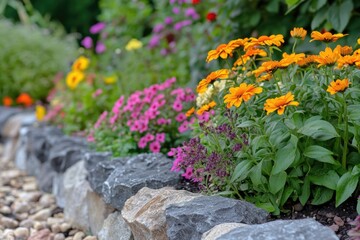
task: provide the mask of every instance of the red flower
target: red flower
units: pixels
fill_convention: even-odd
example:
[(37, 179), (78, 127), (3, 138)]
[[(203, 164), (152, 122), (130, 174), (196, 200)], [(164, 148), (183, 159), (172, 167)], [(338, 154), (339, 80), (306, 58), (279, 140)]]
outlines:
[(3, 98), (3, 105), (7, 107), (12, 105), (13, 101), (10, 97), (6, 96)]
[(195, 5), (199, 3), (200, 3), (201, 0), (192, 0), (192, 4)]
[(216, 13), (212, 12), (209, 12), (206, 17), (208, 21), (213, 22), (211, 21), (215, 21), (217, 17)]
[(16, 102), (16, 103), (24, 105), (26, 107), (28, 107), (32, 105), (33, 103), (33, 99), (26, 93), (22, 93), (17, 97)]

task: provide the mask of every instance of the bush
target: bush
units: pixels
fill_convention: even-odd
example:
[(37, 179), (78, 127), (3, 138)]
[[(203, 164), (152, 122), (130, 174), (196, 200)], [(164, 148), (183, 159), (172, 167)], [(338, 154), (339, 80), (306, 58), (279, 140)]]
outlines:
[[(353, 51), (352, 47), (337, 45), (333, 43), (347, 35), (315, 32), (311, 33), (312, 41), (324, 42), (326, 48), (315, 55), (306, 55), (300, 52), (295, 52), (297, 43), (305, 38), (306, 33), (305, 29), (294, 29), (291, 33), (295, 40), (292, 53), (283, 52), (279, 59), (275, 53), (284, 42), (284, 38), (281, 34), (254, 38), (237, 39), (221, 45), (208, 53), (207, 62), (217, 59), (227, 59), (223, 66), (233, 63), (230, 69), (226, 68), (211, 73), (200, 82), (197, 88), (200, 105), (197, 110), (198, 114), (210, 109), (209, 102), (216, 100), (215, 114), (208, 123), (199, 123), (195, 130), (195, 138), (182, 147), (171, 150), (170, 155), (176, 155), (173, 170), (185, 169), (185, 177), (200, 182), (205, 190), (248, 200), (277, 215), (288, 200), (299, 201), (303, 205), (309, 202), (317, 206), (333, 199), (335, 193), (336, 207), (351, 196), (359, 184), (360, 168), (360, 100), (360, 72), (358, 68), (360, 64), (360, 50)], [(226, 83), (225, 88), (216, 88), (216, 82)]]
[(21, 92), (25, 92), (35, 99), (45, 99), (49, 90), (53, 85), (52, 80), (57, 72), (66, 70), (76, 50), (74, 41), (70, 39), (62, 39), (51, 36), (43, 29), (28, 25), (16, 25), (4, 20), (0, 20), (0, 46), (2, 50), (0, 52), (0, 99), (6, 96), (16, 98)]

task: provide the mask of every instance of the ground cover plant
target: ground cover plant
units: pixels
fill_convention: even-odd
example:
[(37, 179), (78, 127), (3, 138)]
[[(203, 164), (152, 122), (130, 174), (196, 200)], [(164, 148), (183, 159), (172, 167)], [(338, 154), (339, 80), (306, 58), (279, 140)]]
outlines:
[(310, 42), (317, 41), (323, 44), (321, 51), (308, 54), (296, 51), (296, 45), (305, 39), (307, 32), (302, 28), (295, 28), (290, 32), (295, 41), (291, 52), (281, 52), (280, 48), (285, 41), (282, 34), (275, 35), (235, 39), (208, 52), (207, 63), (219, 58), (224, 68), (211, 73), (198, 83), (197, 90), (199, 104), (195, 113), (200, 114), (211, 109), (214, 113), (209, 122), (199, 122), (194, 128), (194, 138), (177, 148), (173, 148), (169, 155), (175, 155), (173, 170), (185, 170), (183, 176), (200, 184), (205, 191), (247, 200), (275, 214), (279, 214), (285, 203), (289, 201), (299, 202), (303, 205), (307, 204), (320, 205), (335, 198), (337, 207), (355, 193), (359, 185), (360, 165), (360, 103), (359, 72), (360, 61), (358, 45), (350, 46), (337, 45), (336, 40), (347, 37), (346, 34), (312, 31)]

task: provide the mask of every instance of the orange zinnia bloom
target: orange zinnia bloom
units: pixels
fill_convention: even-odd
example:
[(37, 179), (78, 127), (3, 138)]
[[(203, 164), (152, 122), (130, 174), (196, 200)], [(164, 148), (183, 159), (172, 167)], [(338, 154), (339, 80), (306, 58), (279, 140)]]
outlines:
[(337, 60), (341, 57), (340, 53), (336, 51), (333, 51), (331, 48), (327, 47), (326, 47), (325, 51), (321, 51), (318, 56), (315, 57), (315, 61), (318, 63), (318, 67), (326, 65), (331, 65), (335, 64)]
[(237, 59), (233, 65), (234, 67), (243, 65), (247, 63), (247, 61), (249, 61), (252, 56), (254, 56), (258, 55), (263, 57), (267, 56), (267, 52), (262, 49), (260, 49), (253, 47), (252, 47), (248, 49), (247, 50), (244, 55), (243, 55)]
[(347, 78), (342, 80), (340, 79), (335, 80), (337, 81), (332, 81), (330, 84), (330, 86), (328, 86), (327, 91), (328, 92), (332, 95), (333, 95), (338, 92), (342, 92), (346, 90), (349, 86), (349, 84), (351, 84)]
[(201, 115), (205, 112), (210, 110), (212, 108), (216, 106), (216, 103), (217, 102), (213, 101), (209, 103), (204, 105), (197, 110), (196, 113), (197, 115)]
[(267, 99), (264, 105), (264, 110), (268, 111), (267, 112), (267, 115), (275, 111), (277, 111), (278, 114), (281, 115), (284, 113), (286, 107), (289, 106), (298, 106), (300, 102), (294, 101), (294, 95), (290, 92), (286, 93), (288, 94), (282, 96), (271, 99)]
[(7, 107), (11, 106), (13, 103), (12, 97), (11, 99), (9, 96), (5, 96), (3, 99), (3, 105)]
[(258, 38), (250, 38), (250, 42), (246, 43), (245, 46), (245, 50), (249, 49), (248, 48), (260, 45), (263, 46), (270, 46), (274, 45), (278, 47), (281, 46), (282, 43), (284, 43), (284, 39), (283, 35), (279, 34), (275, 35), (267, 36), (261, 36)]
[(25, 106), (26, 107), (28, 107), (32, 105), (33, 103), (33, 99), (26, 93), (22, 93), (17, 97), (16, 102), (17, 104), (21, 104)]
[(77, 59), (76, 59), (72, 66), (72, 70), (75, 71), (81, 71), (85, 70), (88, 66), (90, 61), (89, 59), (83, 56), (81, 56)]
[(358, 55), (348, 55), (340, 57), (337, 61), (338, 66), (336, 67), (340, 68), (354, 65), (358, 65), (360, 62), (360, 56)]
[(257, 79), (258, 82), (266, 81), (270, 80), (273, 76), (271, 73), (267, 73), (263, 75), (262, 75), (259, 77)]
[(210, 50), (208, 53), (208, 55), (206, 61), (209, 62), (216, 59), (220, 57), (223, 59), (225, 59), (229, 56), (232, 57), (232, 53), (233, 49), (229, 48), (228, 48), (227, 44), (221, 44), (214, 50)]
[(245, 44), (250, 40), (247, 38), (243, 39), (239, 38), (240, 39), (232, 40), (227, 44), (227, 48), (230, 49), (232, 49), (232, 51), (236, 49), (237, 48), (245, 46)]
[(215, 71), (209, 74), (206, 78), (209, 82), (211, 82), (219, 78), (221, 79), (225, 79), (229, 77), (229, 70), (227, 69), (222, 69)]
[(315, 60), (316, 56), (314, 55), (307, 55), (306, 57), (298, 61), (297, 64), (301, 67), (305, 68), (309, 66), (310, 64), (315, 63), (317, 62)]
[(329, 32), (322, 33), (317, 31), (313, 31), (311, 34), (312, 41), (311, 39), (310, 42), (315, 41), (330, 42), (334, 42), (338, 40), (338, 39), (343, 37), (349, 34), (342, 34), (340, 33), (336, 34), (332, 34)]
[(197, 93), (202, 93), (206, 91), (207, 87), (210, 83), (211, 82), (206, 79), (202, 79), (198, 84), (198, 85), (196, 89)]
[(298, 38), (304, 40), (306, 36), (307, 32), (304, 28), (297, 28), (295, 27), (294, 29), (290, 31), (290, 35), (294, 38)]
[(230, 93), (224, 96), (224, 103), (228, 104), (227, 105), (227, 108), (234, 106), (239, 108), (243, 101), (248, 101), (253, 96), (262, 92), (262, 88), (260, 87), (256, 87), (252, 84), (241, 83), (239, 87), (232, 87), (229, 89)]
[(279, 65), (280, 68), (285, 68), (292, 64), (292, 63), (296, 63), (301, 60), (305, 58), (305, 54), (303, 53), (297, 54), (293, 53), (289, 55), (290, 54), (284, 53), (283, 54), (283, 59), (280, 60)]
[(334, 48), (334, 53), (335, 51), (337, 52), (342, 56), (348, 55), (352, 54), (353, 50), (351, 46), (345, 46), (337, 45), (335, 49)]
[(262, 63), (262, 65), (257, 69), (251, 72), (257, 77), (259, 77), (262, 73), (266, 72), (267, 73), (271, 73), (275, 71), (279, 66), (279, 62), (277, 61), (269, 61)]
[(185, 115), (188, 117), (191, 117), (189, 116), (193, 115), (194, 111), (195, 113), (195, 108), (193, 107), (187, 111)]

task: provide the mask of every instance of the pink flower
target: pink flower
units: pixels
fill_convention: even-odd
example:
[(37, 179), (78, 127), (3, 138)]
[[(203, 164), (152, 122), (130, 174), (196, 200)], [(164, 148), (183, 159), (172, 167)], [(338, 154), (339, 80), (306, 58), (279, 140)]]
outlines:
[(192, 167), (187, 167), (185, 173), (182, 174), (182, 176), (186, 179), (191, 179), (193, 174), (192, 175), (193, 169)]
[(184, 113), (180, 113), (176, 116), (175, 120), (179, 122), (181, 122), (185, 121), (187, 117), (186, 116)]
[(166, 17), (164, 21), (165, 24), (168, 25), (169, 25), (173, 23), (173, 19), (170, 17)]
[(137, 121), (135, 121), (130, 127), (130, 131), (135, 132), (135, 131), (139, 131), (140, 127), (140, 123)]
[(173, 104), (172, 108), (176, 111), (178, 112), (182, 111), (182, 109), (183, 107), (181, 102), (177, 100), (173, 103)]
[(171, 171), (176, 172), (182, 171), (181, 170), (181, 168), (180, 163), (181, 163), (180, 159), (176, 158), (173, 163), (171, 170)]
[(118, 114), (120, 111), (119, 112), (121, 105), (122, 107), (122, 105), (124, 101), (124, 96), (121, 96), (115, 103), (112, 109), (112, 111), (114, 114)]
[(98, 22), (100, 23), (97, 23), (91, 26), (90, 31), (90, 33), (95, 34), (96, 34), (102, 31), (106, 26), (106, 24), (102, 22)]
[(147, 146), (147, 142), (145, 138), (144, 137), (140, 139), (138, 143), (138, 147), (141, 149), (145, 148)]
[(154, 153), (156, 153), (160, 152), (161, 147), (160, 142), (156, 141), (152, 142), (149, 146), (150, 151)]
[(81, 41), (81, 44), (87, 49), (92, 48), (93, 44), (93, 41), (91, 37), (87, 36)]
[(101, 89), (97, 89), (92, 95), (93, 98), (96, 98), (103, 93), (103, 90)]
[(165, 141), (165, 133), (157, 133), (156, 136), (156, 141), (161, 142), (159, 143), (164, 143)]
[(95, 129), (99, 128), (102, 122), (106, 119), (108, 112), (106, 111), (104, 111), (99, 117), (97, 121), (94, 126)]
[(189, 126), (188, 128), (189, 122), (188, 121), (184, 121), (178, 128), (179, 133), (182, 133), (187, 131), (188, 129), (189, 131)]
[(153, 35), (150, 40), (148, 46), (150, 48), (154, 48), (159, 45), (161, 38), (159, 35)]
[(180, 8), (176, 7), (175, 6), (172, 10), (173, 13), (175, 14), (179, 14), (180, 12)]
[(160, 23), (158, 24), (156, 24), (153, 29), (154, 34), (155, 33), (159, 33), (164, 29), (164, 25)]
[(187, 102), (191, 102), (195, 101), (196, 97), (194, 93), (189, 93), (191, 94), (186, 95), (185, 100)]
[(104, 51), (105, 53), (106, 47), (102, 42), (98, 41), (95, 48), (95, 52), (99, 54), (103, 53)]
[(155, 138), (155, 136), (149, 133), (147, 133), (144, 137), (144, 139), (148, 142), (153, 141)]
[(90, 142), (95, 142), (95, 139), (93, 134), (95, 133), (91, 132), (90, 133), (87, 137), (87, 141)]
[(114, 113), (113, 115), (109, 120), (110, 125), (113, 126), (118, 118), (119, 117), (118, 113)]

